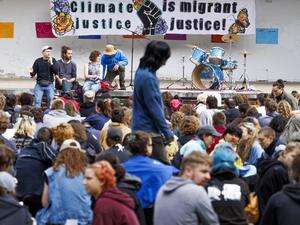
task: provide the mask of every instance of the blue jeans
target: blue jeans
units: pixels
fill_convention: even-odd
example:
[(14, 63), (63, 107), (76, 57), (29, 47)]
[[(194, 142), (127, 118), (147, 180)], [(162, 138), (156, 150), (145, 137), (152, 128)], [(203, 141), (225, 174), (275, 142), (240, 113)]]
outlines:
[(48, 103), (50, 105), (51, 102), (54, 97), (54, 86), (55, 85), (51, 84), (47, 86), (43, 87), (38, 84), (36, 84), (34, 89), (35, 103), (35, 107), (41, 107), (43, 94), (46, 94)]
[(86, 80), (84, 83), (83, 87), (83, 91), (85, 92), (91, 90), (95, 92), (96, 93), (100, 88), (100, 83), (95, 83), (95, 82), (90, 80)]

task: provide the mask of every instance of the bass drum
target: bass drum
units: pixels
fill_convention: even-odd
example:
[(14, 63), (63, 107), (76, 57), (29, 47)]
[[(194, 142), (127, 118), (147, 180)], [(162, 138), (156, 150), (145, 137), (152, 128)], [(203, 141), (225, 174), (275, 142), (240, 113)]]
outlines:
[(219, 66), (214, 66), (210, 64), (203, 64), (196, 66), (192, 74), (192, 80), (193, 84), (196, 88), (203, 89), (217, 89), (220, 87), (220, 83), (224, 80), (224, 76), (222, 71)]

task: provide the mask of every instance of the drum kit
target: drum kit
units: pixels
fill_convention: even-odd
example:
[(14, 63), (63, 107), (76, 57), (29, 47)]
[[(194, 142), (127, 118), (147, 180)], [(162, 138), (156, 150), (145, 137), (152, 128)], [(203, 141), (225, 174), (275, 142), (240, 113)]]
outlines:
[[(238, 63), (236, 60), (232, 60), (231, 53), (232, 47), (232, 43), (236, 42), (240, 40), (239, 36), (235, 34), (230, 34), (222, 36), (222, 41), (229, 44), (229, 55), (228, 59), (225, 59), (225, 50), (220, 47), (212, 47), (208, 52), (196, 46), (187, 46), (192, 48), (192, 54), (189, 60), (196, 66), (192, 74), (192, 83), (195, 88), (204, 89), (209, 89), (222, 90), (227, 88), (232, 89), (236, 89), (237, 87), (233, 78), (233, 71), (238, 68)], [(249, 85), (247, 76), (246, 72), (247, 62), (246, 60), (249, 53), (245, 51), (243, 52), (244, 60), (244, 71), (239, 80), (243, 79), (243, 87), (240, 89), (249, 89)], [(224, 72), (227, 77), (225, 80)]]

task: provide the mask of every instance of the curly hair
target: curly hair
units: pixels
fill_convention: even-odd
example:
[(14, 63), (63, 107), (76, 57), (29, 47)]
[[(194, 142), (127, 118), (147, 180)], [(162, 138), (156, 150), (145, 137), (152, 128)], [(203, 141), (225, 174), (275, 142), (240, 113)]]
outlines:
[(87, 159), (85, 153), (82, 152), (73, 148), (67, 148), (60, 152), (59, 153), (54, 163), (53, 167), (54, 171), (58, 171), (61, 165), (64, 165), (66, 170), (66, 176), (73, 178), (79, 175), (84, 172), (85, 169), (87, 164)]
[(192, 104), (183, 104), (180, 108), (180, 110), (178, 111), (182, 112), (187, 116), (197, 116), (197, 114)]
[(186, 135), (193, 135), (197, 133), (195, 132), (199, 129), (200, 125), (199, 120), (196, 116), (185, 116), (181, 124), (180, 128), (181, 134)]
[(85, 126), (82, 124), (78, 122), (69, 122), (71, 125), (74, 131), (77, 131), (74, 134), (74, 139), (78, 141), (79, 143), (83, 141), (83, 142), (87, 141), (88, 138)]
[(3, 110), (5, 108), (6, 102), (6, 97), (2, 94), (0, 94), (0, 110)]
[(95, 174), (99, 181), (103, 183), (102, 189), (105, 190), (116, 187), (116, 182), (115, 171), (112, 167), (109, 162), (105, 161), (99, 161), (101, 162), (97, 162), (89, 166), (95, 173)]
[(239, 94), (235, 94), (233, 97), (233, 98), (235, 101), (237, 106), (239, 106), (241, 104), (245, 104), (249, 105), (249, 100), (247, 96), (248, 95)]
[(164, 92), (163, 91), (162, 96), (163, 102), (165, 106), (170, 106), (170, 103), (173, 98), (172, 94), (168, 91)]
[(148, 145), (150, 140), (150, 136), (148, 133), (141, 131), (137, 131), (130, 134), (128, 134), (125, 136), (123, 145), (126, 146), (133, 155), (142, 155), (146, 156), (148, 154), (147, 145)]
[(36, 123), (42, 123), (43, 121), (44, 112), (42, 108), (38, 108), (36, 107), (32, 109), (31, 112), (33, 115), (34, 119)]
[(283, 100), (279, 102), (278, 105), (278, 113), (282, 115), (285, 118), (289, 119), (292, 115), (292, 108), (290, 104), (285, 100)]
[(185, 115), (183, 112), (178, 111), (174, 112), (171, 116), (170, 123), (171, 121), (171, 128), (174, 132), (175, 131), (180, 128), (181, 125), (184, 119)]
[(74, 139), (75, 133), (73, 127), (72, 128), (71, 124), (63, 123), (59, 125), (56, 128), (52, 128), (53, 136), (54, 139), (59, 146), (66, 140), (69, 139)]

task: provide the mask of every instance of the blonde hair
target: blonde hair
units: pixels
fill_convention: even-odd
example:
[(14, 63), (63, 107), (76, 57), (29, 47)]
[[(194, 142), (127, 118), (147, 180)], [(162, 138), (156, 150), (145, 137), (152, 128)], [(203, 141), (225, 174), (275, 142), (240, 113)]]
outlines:
[(283, 100), (279, 102), (278, 105), (278, 113), (280, 113), (284, 118), (289, 119), (292, 115), (292, 108), (290, 104), (285, 100)]
[(57, 143), (60, 146), (65, 140), (70, 139), (74, 139), (75, 133), (73, 128), (71, 124), (65, 123), (63, 123), (59, 125), (55, 128), (52, 128), (53, 136), (54, 139)]
[(174, 112), (171, 116), (170, 123), (171, 121), (171, 127), (173, 131), (175, 131), (180, 128), (181, 125), (184, 119), (185, 115), (183, 112), (178, 111)]
[(124, 111), (124, 123), (126, 126), (130, 128), (131, 127), (132, 119), (132, 109), (126, 107), (122, 107)]
[(15, 135), (16, 134), (21, 136), (30, 137), (34, 137), (34, 135), (36, 131), (36, 124), (33, 117), (31, 117), (27, 115), (22, 115), (22, 116), (17, 122), (15, 127), (16, 131)]
[(6, 97), (2, 94), (0, 94), (0, 110), (3, 110), (5, 108), (6, 102)]
[(251, 135), (251, 137), (249, 139), (245, 140), (240, 140), (237, 151), (238, 154), (241, 158), (243, 162), (245, 162), (249, 156), (253, 145), (257, 138), (258, 132), (258, 130), (253, 123), (245, 122), (240, 125), (240, 127), (246, 128), (249, 135)]

